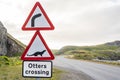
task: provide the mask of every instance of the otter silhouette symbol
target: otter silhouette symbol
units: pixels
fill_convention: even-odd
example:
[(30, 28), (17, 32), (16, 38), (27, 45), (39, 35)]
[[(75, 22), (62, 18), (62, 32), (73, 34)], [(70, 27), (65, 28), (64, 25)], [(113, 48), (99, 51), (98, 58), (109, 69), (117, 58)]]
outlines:
[(38, 55), (42, 56), (46, 50), (44, 50), (40, 52), (38, 51), (33, 54), (29, 55), (26, 56), (38, 56)]

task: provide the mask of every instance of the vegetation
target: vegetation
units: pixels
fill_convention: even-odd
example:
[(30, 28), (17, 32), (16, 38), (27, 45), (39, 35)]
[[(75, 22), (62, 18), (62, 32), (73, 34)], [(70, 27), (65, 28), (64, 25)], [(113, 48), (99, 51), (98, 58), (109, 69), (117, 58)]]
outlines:
[(112, 61), (108, 61), (104, 60), (102, 61), (96, 60), (92, 60), (92, 62), (95, 62), (105, 64), (113, 65), (120, 66), (120, 62)]
[(70, 57), (77, 59), (91, 60), (95, 59), (104, 60), (120, 60), (120, 45), (116, 45), (118, 44), (114, 45), (109, 44), (111, 43), (107, 44), (108, 43), (100, 45), (92, 46), (66, 46), (60, 49), (57, 53), (58, 54), (73, 55)]
[(59, 54), (57, 52), (59, 51), (56, 49), (52, 49), (52, 53), (55, 55)]
[[(35, 80), (35, 78), (23, 78), (22, 75), (22, 64), (21, 66), (22, 62), (19, 58), (20, 57), (11, 57), (9, 58), (5, 56), (0, 56), (0, 80)], [(53, 71), (53, 77), (51, 78), (43, 78), (40, 80), (59, 80), (60, 76), (60, 74), (63, 72), (59, 70), (54, 68)]]
[(22, 64), (22, 61), (18, 58), (20, 57), (15, 57), (9, 58), (5, 56), (0, 56), (0, 67), (3, 66), (7, 66), (5, 65), (9, 66), (13, 66), (20, 65)]

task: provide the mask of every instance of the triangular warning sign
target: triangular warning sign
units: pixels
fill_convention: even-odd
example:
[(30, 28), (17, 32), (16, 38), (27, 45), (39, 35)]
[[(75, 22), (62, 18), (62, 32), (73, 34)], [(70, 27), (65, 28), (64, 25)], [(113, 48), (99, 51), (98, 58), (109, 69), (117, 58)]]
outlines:
[(54, 58), (54, 57), (51, 51), (48, 47), (42, 36), (39, 31), (36, 31), (36, 32), (33, 37), (29, 44), (26, 48), (24, 52), (21, 57), (22, 60), (53, 60)]
[(48, 17), (46, 13), (39, 2), (36, 2), (36, 3), (32, 9), (30, 13), (22, 27), (22, 30), (53, 30), (54, 28), (53, 24), (52, 23)]

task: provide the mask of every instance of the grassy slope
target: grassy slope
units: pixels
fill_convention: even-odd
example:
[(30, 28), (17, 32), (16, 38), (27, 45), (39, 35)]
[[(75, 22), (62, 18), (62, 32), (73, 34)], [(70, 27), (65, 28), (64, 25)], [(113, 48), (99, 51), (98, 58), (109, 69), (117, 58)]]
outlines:
[(57, 54), (61, 54), (72, 55), (73, 58), (82, 59), (90, 60), (93, 59), (97, 59), (112, 60), (116, 60), (120, 59), (120, 49), (119, 51), (120, 47), (118, 46), (111, 46), (103, 44), (102, 45), (92, 46), (66, 46), (59, 50)]

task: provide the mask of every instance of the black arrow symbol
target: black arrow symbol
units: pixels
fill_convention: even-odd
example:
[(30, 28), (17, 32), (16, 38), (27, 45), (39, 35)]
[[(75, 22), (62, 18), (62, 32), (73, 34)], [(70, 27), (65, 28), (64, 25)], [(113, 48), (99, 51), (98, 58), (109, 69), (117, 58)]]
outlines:
[(31, 20), (31, 27), (34, 27), (35, 25), (35, 19), (41, 16), (42, 14), (39, 13), (39, 14), (34, 15)]

